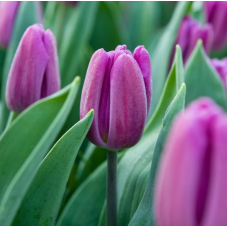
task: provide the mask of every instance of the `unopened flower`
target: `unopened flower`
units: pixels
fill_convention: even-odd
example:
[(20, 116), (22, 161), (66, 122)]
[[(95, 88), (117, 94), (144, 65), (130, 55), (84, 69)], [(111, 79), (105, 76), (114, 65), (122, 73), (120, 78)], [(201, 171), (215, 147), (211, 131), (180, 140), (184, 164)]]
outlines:
[(143, 46), (138, 46), (135, 50), (133, 55), (127, 50), (125, 45), (116, 47), (115, 51), (106, 52), (105, 50), (100, 49), (94, 53), (90, 61), (87, 72), (82, 93), (80, 109), (80, 117), (83, 118), (90, 109), (94, 109), (94, 120), (87, 137), (91, 140), (90, 141), (99, 146), (114, 150), (130, 147), (136, 144), (139, 140), (144, 129), (151, 103), (151, 68), (149, 54)]

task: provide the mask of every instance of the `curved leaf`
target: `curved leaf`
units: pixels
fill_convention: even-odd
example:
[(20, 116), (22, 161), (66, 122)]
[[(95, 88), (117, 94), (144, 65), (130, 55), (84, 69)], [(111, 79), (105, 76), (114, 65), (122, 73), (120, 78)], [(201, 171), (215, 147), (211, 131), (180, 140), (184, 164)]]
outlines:
[(29, 225), (51, 225), (55, 224), (55, 222), (64, 192), (68, 178), (78, 151), (91, 125), (93, 118), (94, 112), (92, 109), (85, 117), (74, 126), (56, 143), (52, 149), (44, 159), (40, 165), (33, 181), (22, 203), (18, 213), (15, 220), (13, 224), (22, 226)]
[(17, 117), (5, 132), (0, 139), (0, 145), (1, 149), (0, 154), (0, 180), (1, 184), (0, 193), (0, 225), (10, 225), (31, 182), (42, 159), (54, 141), (66, 119), (72, 107), (77, 93), (79, 82), (79, 78), (76, 78), (74, 82), (71, 85), (57, 93), (36, 103), (31, 106)]
[(157, 168), (165, 142), (169, 130), (172, 122), (176, 114), (180, 111), (184, 109), (186, 89), (185, 84), (183, 84), (178, 92), (176, 96), (170, 105), (167, 111), (163, 121), (163, 125), (156, 144), (152, 160), (152, 164), (151, 165), (149, 178), (143, 198), (139, 206), (130, 223), (130, 225), (135, 226), (140, 225), (138, 226), (142, 226), (147, 225), (145, 226), (155, 225), (154, 221), (154, 217), (152, 216), (153, 210), (153, 196), (154, 182)]
[(227, 106), (226, 93), (222, 82), (219, 75), (208, 61), (209, 61), (203, 49), (202, 42), (203, 41), (199, 40), (196, 46), (187, 63), (185, 71), (185, 81), (188, 91), (189, 91), (186, 96), (186, 105), (187, 105), (194, 100), (202, 96), (207, 96), (211, 98), (218, 104), (226, 111), (227, 110)]

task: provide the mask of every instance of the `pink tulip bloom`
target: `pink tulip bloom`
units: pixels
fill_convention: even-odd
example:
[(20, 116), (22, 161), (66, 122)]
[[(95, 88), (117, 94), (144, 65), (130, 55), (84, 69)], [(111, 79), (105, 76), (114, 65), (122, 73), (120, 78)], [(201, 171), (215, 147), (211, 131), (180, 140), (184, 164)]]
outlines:
[(227, 198), (226, 194), (227, 190), (227, 116), (210, 98), (201, 98), (188, 106), (184, 113), (179, 114), (174, 121), (167, 140), (159, 166), (156, 179), (154, 198), (154, 210), (157, 224), (160, 225), (189, 226), (200, 225), (209, 225), (213, 226), (227, 225)]
[(57, 50), (55, 38), (53, 34), (50, 30), (44, 30), (43, 26), (39, 24), (36, 24), (29, 27), (25, 32), (20, 42), (16, 52), (9, 72), (7, 84), (6, 89), (6, 102), (9, 109), (17, 113), (19, 113), (35, 102), (56, 92), (60, 89), (60, 76), (59, 71)]
[(80, 117), (83, 118), (90, 109), (94, 109), (94, 120), (89, 132), (88, 135), (89, 140), (100, 147), (105, 147), (109, 149), (116, 150), (133, 146), (139, 141), (143, 132), (149, 111), (151, 102), (151, 67), (149, 54), (143, 46), (138, 46), (135, 50), (133, 55), (127, 50), (125, 45), (119, 46), (113, 51), (107, 52), (103, 49), (99, 49), (93, 54), (88, 67), (81, 98), (80, 111)]

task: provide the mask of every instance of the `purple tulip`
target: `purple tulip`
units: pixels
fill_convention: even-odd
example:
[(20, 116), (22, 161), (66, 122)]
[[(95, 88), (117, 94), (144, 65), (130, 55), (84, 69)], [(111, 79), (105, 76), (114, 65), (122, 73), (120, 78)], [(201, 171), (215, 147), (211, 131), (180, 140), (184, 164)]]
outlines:
[(119, 46), (113, 51), (107, 52), (103, 49), (97, 50), (93, 55), (90, 61), (87, 72), (82, 93), (80, 108), (80, 117), (83, 118), (90, 109), (94, 109), (94, 120), (89, 132), (88, 135), (89, 140), (100, 147), (105, 147), (109, 149), (116, 150), (133, 146), (138, 142), (142, 134), (146, 122), (150, 107), (151, 101), (151, 68), (149, 54), (143, 46), (138, 46), (135, 50), (133, 56), (129, 50), (127, 50), (125, 45)]
[(227, 2), (225, 1), (205, 1), (204, 4), (205, 15), (207, 22), (211, 24), (213, 26), (214, 34), (214, 38), (212, 48), (216, 50), (219, 50), (224, 47), (227, 43), (227, 32), (226, 28), (227, 14)]
[(14, 23), (19, 6), (20, 2), (18, 1), (2, 1), (0, 4), (0, 46), (4, 47), (5, 48), (7, 47), (10, 41)]
[(39, 24), (34, 25), (29, 27), (25, 32), (20, 42), (14, 57), (9, 73), (6, 90), (6, 101), (8, 108), (17, 113), (19, 113), (35, 102), (56, 92), (60, 89), (60, 79), (57, 53), (56, 42), (55, 38), (53, 34), (50, 30), (44, 30), (43, 26)]
[(226, 85), (227, 69), (227, 58), (225, 58), (221, 60), (217, 59), (211, 59), (210, 61), (215, 70), (217, 71), (220, 76), (225, 88), (227, 87)]
[(156, 220), (158, 225), (190, 226), (199, 225), (218, 226), (227, 225), (227, 217), (226, 213), (227, 207), (227, 142), (227, 116), (210, 98), (201, 98), (193, 103), (182, 113), (177, 116), (170, 131), (167, 141), (159, 166), (156, 179), (154, 198), (154, 209)]
[[(182, 52), (183, 59), (184, 65), (190, 56), (198, 40), (201, 39), (203, 42), (203, 46), (207, 54), (210, 50), (212, 46), (213, 38), (213, 31), (211, 25), (207, 24), (204, 26), (200, 25), (199, 22), (198, 22), (191, 17), (186, 15), (183, 19), (181, 24), (179, 30), (175, 45), (178, 44), (180, 45)], [(173, 60), (174, 53), (173, 51), (172, 58)], [(175, 47), (174, 50), (175, 52)]]

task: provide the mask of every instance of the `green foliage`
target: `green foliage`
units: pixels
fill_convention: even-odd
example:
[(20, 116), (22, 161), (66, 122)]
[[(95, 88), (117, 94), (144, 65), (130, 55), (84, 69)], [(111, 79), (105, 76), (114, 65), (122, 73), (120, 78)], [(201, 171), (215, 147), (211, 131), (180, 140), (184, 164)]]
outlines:
[(49, 153), (44, 159), (40, 165), (35, 176), (33, 181), (22, 203), (16, 218), (14, 221), (13, 225), (51, 225), (55, 224), (55, 222), (68, 178), (71, 170), (78, 151), (91, 125), (93, 119), (94, 111), (92, 110), (80, 121), (67, 132), (54, 146)]
[(209, 62), (209, 60), (203, 49), (201, 39), (197, 44), (187, 63), (185, 71), (185, 81), (187, 88), (190, 92), (187, 93), (186, 98), (186, 105), (187, 105), (194, 100), (198, 99), (199, 97), (206, 96), (211, 98), (218, 104), (226, 111), (227, 109), (226, 91), (225, 90), (222, 82), (219, 75), (217, 73), (213, 68)]
[(0, 221), (1, 225), (10, 225), (21, 203), (23, 198), (27, 191), (41, 161), (54, 141), (66, 119), (72, 107), (78, 89), (79, 81), (78, 77), (72, 84), (57, 93), (34, 104), (27, 109), (18, 116), (7, 129), (1, 137), (0, 142), (1, 151), (0, 152), (0, 180), (1, 184), (0, 193)]

